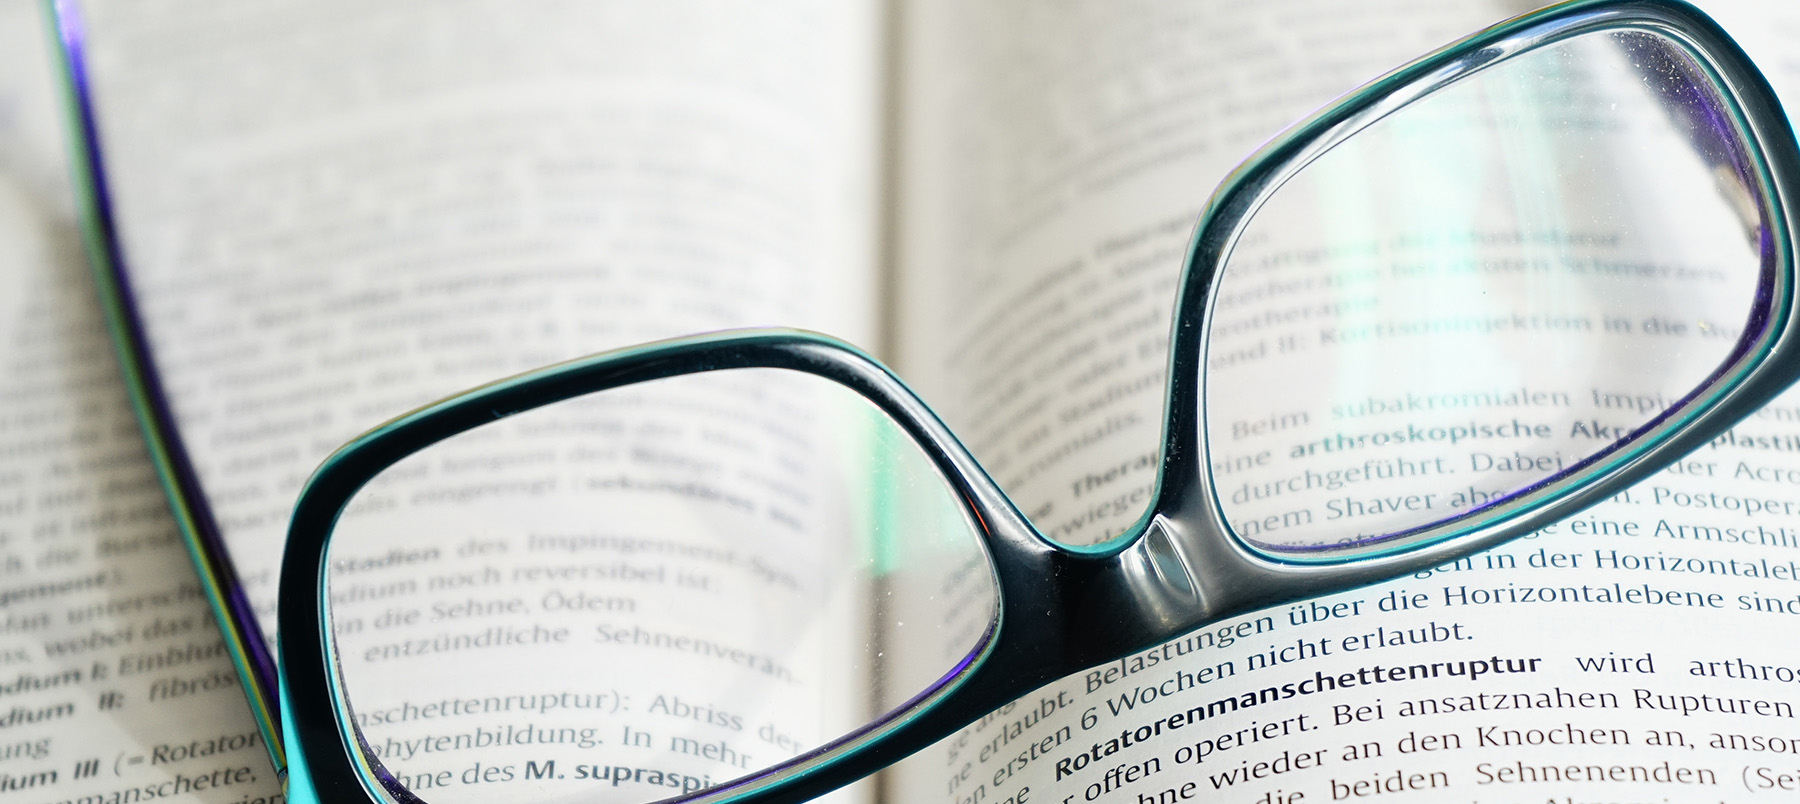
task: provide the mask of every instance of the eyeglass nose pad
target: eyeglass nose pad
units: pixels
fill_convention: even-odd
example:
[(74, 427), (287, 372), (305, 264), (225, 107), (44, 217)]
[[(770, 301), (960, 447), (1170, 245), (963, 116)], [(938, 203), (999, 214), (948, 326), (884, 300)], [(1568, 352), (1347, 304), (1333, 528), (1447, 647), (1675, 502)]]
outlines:
[(1177, 633), (1216, 620), (1304, 596), (1320, 594), (1353, 584), (1334, 582), (1331, 575), (1305, 566), (1285, 567), (1263, 560), (1247, 551), (1221, 523), (1210, 517), (1192, 518), (1158, 512), (1149, 518), (1140, 534), (1116, 557), (1126, 592), (1141, 618), (1168, 633)]
[(1128, 580), (1128, 587), (1137, 593), (1138, 610), (1164, 628), (1176, 628), (1196, 612), (1207, 609), (1204, 590), (1208, 588), (1202, 581), (1189, 545), (1172, 531), (1173, 524), (1165, 517), (1159, 514), (1152, 517), (1145, 530), (1135, 543), (1121, 555), (1121, 568)]

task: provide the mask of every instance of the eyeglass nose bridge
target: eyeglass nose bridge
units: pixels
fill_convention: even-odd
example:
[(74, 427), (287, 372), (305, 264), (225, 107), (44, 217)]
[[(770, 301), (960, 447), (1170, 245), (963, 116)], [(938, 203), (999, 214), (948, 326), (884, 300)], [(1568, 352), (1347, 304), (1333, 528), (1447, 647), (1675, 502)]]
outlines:
[(1343, 591), (1441, 563), (1439, 556), (1397, 556), (1376, 569), (1357, 563), (1322, 565), (1275, 562), (1251, 552), (1220, 522), (1160, 513), (1150, 518), (1131, 545), (1114, 556), (1114, 571), (1120, 579), (1120, 597), (1129, 600), (1135, 614), (1160, 641), (1229, 618), (1292, 601)]

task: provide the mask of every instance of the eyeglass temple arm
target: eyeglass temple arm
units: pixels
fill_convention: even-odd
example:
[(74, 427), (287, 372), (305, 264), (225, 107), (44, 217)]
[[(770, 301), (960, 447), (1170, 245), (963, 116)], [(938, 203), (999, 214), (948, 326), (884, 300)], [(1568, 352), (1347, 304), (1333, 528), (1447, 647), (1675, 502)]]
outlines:
[(103, 158), (85, 61), (85, 26), (73, 0), (45, 0), (59, 62), (73, 185), (89, 263), (125, 387), (176, 524), (196, 568), (202, 588), (219, 626), (277, 776), (285, 776), (286, 761), (281, 729), (276, 663), (223, 539), (184, 444), (157, 371), (137, 304), (113, 213), (112, 198)]

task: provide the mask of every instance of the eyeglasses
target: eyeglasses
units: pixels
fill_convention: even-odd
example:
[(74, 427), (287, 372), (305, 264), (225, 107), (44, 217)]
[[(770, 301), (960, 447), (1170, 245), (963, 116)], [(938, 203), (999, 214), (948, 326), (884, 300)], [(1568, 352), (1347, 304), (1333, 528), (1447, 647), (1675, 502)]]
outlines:
[[(292, 521), (281, 581), (282, 709), (294, 800), (541, 799), (788, 801), (821, 794), (868, 775), (1046, 683), (1266, 606), (1352, 588), (1443, 564), (1540, 528), (1617, 493), (1714, 437), (1796, 379), (1791, 192), (1800, 154), (1773, 93), (1739, 49), (1702, 14), (1678, 2), (1577, 0), (1493, 27), (1402, 68), (1324, 109), (1275, 140), (1225, 179), (1200, 218), (1176, 310), (1159, 476), (1146, 513), (1110, 542), (1080, 549), (1045, 540), (922, 402), (876, 361), (831, 338), (792, 330), (724, 333), (653, 344), (560, 364), (482, 387), (387, 422), (335, 453), (308, 482)], [(1216, 715), (1204, 707), (1156, 724), (1172, 731)], [(482, 748), (480, 763), (435, 761), (439, 751)]]

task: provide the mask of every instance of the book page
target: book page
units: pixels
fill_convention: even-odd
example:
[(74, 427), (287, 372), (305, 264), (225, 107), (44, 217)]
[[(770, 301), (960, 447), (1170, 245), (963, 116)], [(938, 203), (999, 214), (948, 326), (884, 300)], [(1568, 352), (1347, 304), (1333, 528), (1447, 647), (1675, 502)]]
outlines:
[[(1794, 650), (1787, 644), (1800, 526), (1788, 489), (1796, 415), (1791, 394), (1676, 466), (1606, 503), (1499, 550), (1376, 587), (1238, 617), (1036, 691), (907, 762), (895, 786), (900, 799), (964, 802), (1229, 800), (1266, 803), (1368, 800), (1730, 800), (1793, 789)], [(908, 20), (906, 186), (901, 245), (907, 281), (904, 369), (1030, 517), (1052, 538), (1079, 543), (1105, 539), (1141, 514), (1154, 470), (1172, 289), (1199, 205), (1232, 163), (1293, 118), (1429, 48), (1523, 9), (1501, 4), (1286, 4), (1253, 8), (1220, 3), (1125, 15), (1100, 5), (1059, 8), (926, 5)], [(1779, 46), (1800, 24), (1784, 6), (1718, 3), (1720, 16), (1782, 88), (1796, 83), (1790, 56)], [(1228, 445), (1249, 455), (1303, 441), (1269, 408)], [(1574, 385), (1555, 391), (1597, 406), (1611, 391)], [(1476, 446), (1442, 452), (1467, 465)]]
[(278, 802), (280, 788), (191, 564), (179, 540), (117, 374), (70, 213), (27, 191), (11, 174), (0, 172), (0, 317), (6, 324), (0, 356), (0, 659), (0, 789), (20, 801), (75, 801), (87, 796), (134, 795), (173, 801)]
[[(481, 4), (376, 9), (360, 3), (187, 4), (95, 4), (89, 17), (96, 100), (130, 267), (160, 371), (223, 532), (271, 636), (275, 570), (300, 483), (335, 448), (358, 433), (424, 402), (526, 369), (657, 338), (754, 325), (815, 328), (861, 344), (873, 341), (877, 32), (871, 3)], [(379, 761), (430, 801), (501, 795), (593, 793), (655, 799), (727, 780), (818, 745), (866, 718), (867, 675), (820, 654), (866, 651), (868, 596), (840, 586), (831, 568), (830, 441), (795, 432), (818, 420), (805, 397), (723, 383), (665, 396), (631, 393), (620, 416), (577, 405), (478, 433), (386, 474), (353, 502), (352, 513), (391, 527), (333, 542), (329, 600), (359, 726)], [(623, 514), (676, 502), (700, 509), (706, 528), (649, 527)], [(655, 668), (669, 654), (710, 661), (701, 692)], [(529, 528), (506, 533), (508, 510), (537, 515)], [(779, 626), (811, 622), (790, 644), (771, 634)], [(486, 686), (443, 686), (465, 670)], [(544, 514), (586, 504), (580, 514), (545, 522)], [(772, 691), (807, 690), (800, 704)]]
[(90, 280), (68, 195), (48, 48), (38, 3), (0, 2), (0, 444), (0, 799), (36, 802), (143, 800), (261, 804), (281, 802), (280, 786), (161, 492), (123, 389)]

